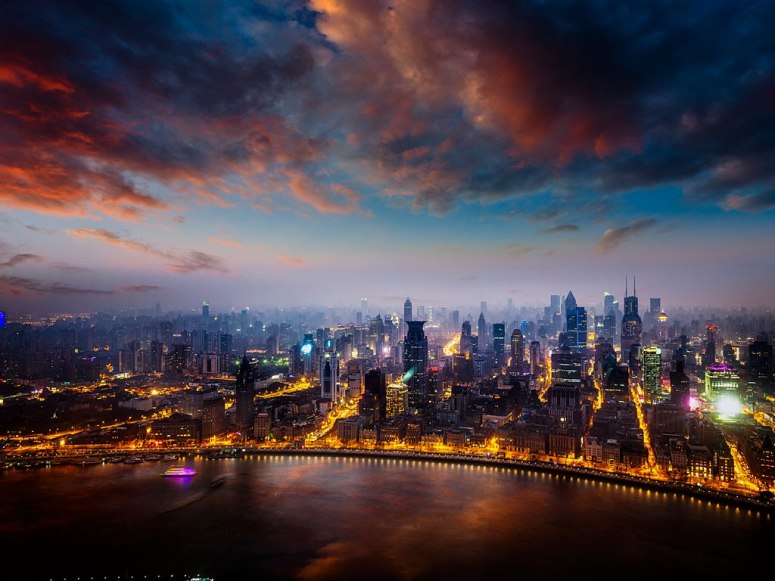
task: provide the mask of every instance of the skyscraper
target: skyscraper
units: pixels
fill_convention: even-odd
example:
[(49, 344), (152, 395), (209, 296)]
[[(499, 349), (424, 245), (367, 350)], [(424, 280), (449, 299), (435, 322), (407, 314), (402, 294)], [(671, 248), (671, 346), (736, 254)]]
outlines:
[(404, 304), (404, 321), (408, 323), (413, 320), (412, 302), (408, 296)]
[(586, 353), (587, 331), (588, 333), (587, 313), (585, 307), (578, 307), (573, 293), (569, 292), (565, 300), (566, 326), (566, 335), (569, 349), (574, 352), (581, 353)]
[(472, 334), (471, 325), (470, 321), (467, 320), (462, 323), (460, 341), (460, 353), (469, 357), (471, 357), (474, 351), (473, 346)]
[(653, 316), (657, 316), (661, 310), (661, 298), (657, 297), (658, 298), (650, 298), (649, 305), (649, 311)]
[(408, 386), (409, 407), (413, 409), (419, 409), (425, 406), (427, 398), (427, 376), (428, 342), (423, 329), (425, 321), (409, 321), (408, 330), (404, 343), (404, 381)]
[(486, 348), (487, 342), (487, 329), (485, 317), (483, 312), (480, 312), (480, 315), (478, 319), (478, 344), (481, 352)]
[(642, 321), (638, 313), (638, 300), (634, 283), (632, 296), (628, 296), (627, 283), (624, 302), (625, 310), (622, 320), (621, 341), (621, 355), (622, 361), (628, 361), (630, 352), (633, 345), (641, 343), (642, 329)]
[(210, 313), (209, 307), (209, 303), (205, 300), (202, 305), (202, 315), (203, 319), (209, 319)]
[(647, 347), (643, 349), (643, 389), (648, 402), (653, 403), (659, 400), (661, 396), (661, 378), (660, 374), (661, 368), (661, 349), (657, 347)]
[(495, 323), (493, 326), (493, 346), (496, 359), (498, 365), (503, 365), (504, 361), (505, 347), (505, 323)]
[(524, 362), (524, 338), (521, 332), (517, 327), (512, 333), (510, 341), (511, 345), (511, 365), (515, 368), (519, 367)]
[(320, 376), (321, 398), (330, 398), (332, 402), (336, 402), (339, 396), (337, 387), (339, 374), (338, 363), (338, 359), (336, 353), (330, 352), (326, 352), (323, 356), (320, 367)]
[(245, 437), (252, 432), (254, 413), (254, 387), (255, 379), (254, 374), (246, 355), (244, 355), (237, 374), (235, 390), (236, 410), (236, 419), (237, 429)]
[(670, 371), (671, 397), (671, 403), (678, 405), (685, 410), (690, 410), (690, 380), (684, 371), (684, 367), (685, 361), (682, 355), (675, 360), (675, 371)]
[(713, 324), (708, 324), (706, 327), (706, 349), (703, 355), (702, 362), (704, 366), (709, 366), (714, 365), (716, 358), (716, 345), (718, 334), (718, 327)]

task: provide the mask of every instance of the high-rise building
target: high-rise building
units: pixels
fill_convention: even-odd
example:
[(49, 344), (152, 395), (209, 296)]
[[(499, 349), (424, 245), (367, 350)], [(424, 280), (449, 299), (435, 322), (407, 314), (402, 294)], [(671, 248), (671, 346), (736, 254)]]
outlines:
[(661, 311), (661, 298), (650, 298), (649, 305), (649, 311), (652, 315), (656, 317)]
[(303, 373), (308, 376), (313, 373), (314, 363), (314, 354), (315, 348), (313, 334), (309, 333), (304, 335), (304, 339), (301, 345), (300, 350), (303, 366)]
[(388, 418), (403, 414), (407, 412), (411, 406), (410, 402), (411, 398), (411, 392), (406, 384), (400, 381), (396, 381), (389, 384), (386, 389), (386, 417)]
[(572, 292), (569, 292), (565, 300), (566, 326), (566, 335), (568, 346), (571, 351), (584, 354), (586, 350), (587, 334), (588, 330), (587, 313), (585, 307), (578, 307), (576, 300)]
[(510, 341), (511, 347), (511, 366), (514, 368), (521, 366), (524, 360), (524, 338), (521, 332), (517, 327), (512, 333)]
[(541, 345), (539, 341), (531, 341), (530, 346), (530, 369), (531, 375), (536, 376), (538, 372), (538, 368), (543, 364), (543, 356), (541, 350)]
[(581, 354), (569, 351), (560, 350), (552, 353), (551, 360), (552, 382), (577, 385), (581, 384), (584, 373), (584, 359)]
[(505, 323), (495, 323), (493, 326), (493, 345), (495, 357), (498, 365), (503, 365), (505, 352)]
[(474, 354), (472, 331), (470, 321), (464, 321), (461, 326), (460, 353), (470, 358)]
[(209, 303), (205, 300), (202, 305), (202, 316), (205, 320), (209, 319), (210, 314)]
[(621, 325), (621, 355), (622, 361), (628, 361), (632, 346), (636, 344), (641, 344), (642, 330), (643, 328), (642, 321), (638, 313), (638, 300), (634, 283), (632, 296), (628, 296), (627, 283), (626, 287), (624, 303), (625, 305), (625, 310)]
[(602, 336), (604, 338), (612, 343), (615, 342), (616, 336), (616, 315), (614, 309), (609, 309), (611, 310), (606, 311), (603, 324), (603, 332)]
[(705, 390), (706, 396), (714, 400), (723, 395), (739, 396), (740, 392), (740, 378), (737, 371), (725, 365), (711, 365), (706, 368), (705, 379)]
[(480, 313), (485, 314), (487, 314), (487, 302), (485, 301), (481, 301), (480, 304)]
[(413, 316), (412, 303), (408, 296), (404, 304), (404, 321), (408, 323), (413, 320)]
[(684, 369), (685, 361), (682, 356), (675, 359), (675, 370), (670, 372), (671, 396), (671, 402), (685, 410), (690, 410), (690, 378), (685, 374)]
[(485, 317), (483, 312), (480, 312), (478, 320), (478, 343), (480, 351), (484, 351), (488, 343), (487, 340), (487, 327)]
[(408, 325), (408, 331), (404, 343), (404, 368), (405, 372), (403, 380), (408, 386), (409, 407), (413, 409), (419, 409), (424, 407), (427, 400), (427, 378), (428, 344), (423, 328), (425, 321), (410, 321)]
[(711, 366), (715, 364), (716, 358), (716, 345), (718, 334), (718, 327), (713, 324), (708, 324), (706, 327), (706, 349), (703, 355), (702, 362), (704, 366)]
[(380, 421), (386, 419), (386, 378), (384, 373), (378, 367), (367, 372), (364, 377), (364, 392), (359, 407), (359, 413), (366, 416), (372, 421)]
[(320, 364), (320, 377), (321, 397), (330, 399), (335, 403), (338, 399), (339, 395), (338, 390), (338, 380), (339, 376), (338, 361), (336, 353), (330, 352), (325, 352)]
[(748, 345), (748, 369), (750, 374), (756, 383), (761, 387), (769, 387), (773, 379), (773, 347), (768, 342), (768, 336), (764, 333), (760, 333), (753, 342)]
[(615, 296), (607, 292), (604, 292), (603, 309), (603, 313), (606, 314), (610, 311), (614, 310), (614, 306)]
[(657, 347), (647, 347), (643, 349), (643, 389), (649, 403), (656, 403), (661, 397), (661, 349)]
[(363, 315), (368, 316), (368, 302), (367, 298), (363, 297), (360, 301), (360, 311), (361, 311)]
[(236, 409), (236, 418), (237, 430), (241, 432), (244, 437), (252, 433), (254, 414), (254, 389), (255, 379), (254, 372), (245, 354), (241, 362), (236, 379), (235, 391)]
[(202, 399), (201, 417), (202, 425), (202, 439), (205, 440), (223, 433), (226, 431), (226, 423), (224, 398), (216, 391), (205, 395)]

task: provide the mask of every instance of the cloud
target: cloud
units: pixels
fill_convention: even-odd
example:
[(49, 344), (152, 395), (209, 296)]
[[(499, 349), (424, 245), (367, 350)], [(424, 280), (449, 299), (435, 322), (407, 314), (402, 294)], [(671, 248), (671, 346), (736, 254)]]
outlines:
[(597, 252), (605, 253), (609, 252), (617, 248), (630, 239), (636, 236), (640, 233), (653, 227), (659, 222), (655, 219), (651, 218), (642, 218), (634, 221), (624, 226), (615, 228), (607, 229), (598, 243), (597, 248)]
[(0, 268), (11, 268), (17, 266), (26, 262), (39, 262), (43, 261), (43, 258), (37, 255), (33, 254), (18, 254), (13, 256), (5, 262), (0, 262)]
[(215, 244), (231, 248), (243, 248), (246, 246), (239, 241), (223, 238), (213, 236), (209, 236), (208, 239), (209, 242)]
[[(768, 24), (775, 19), (773, 3), (711, 3), (695, 0), (680, 4), (601, 2), (560, 3), (493, 1), (482, 7), (466, 1), (363, 2), (359, 0), (313, 0), (301, 10), (296, 2), (259, 9), (245, 0), (191, 12), (179, 4), (118, 1), (98, 8), (84, 0), (60, 4), (12, 3), (0, 22), (0, 84), (4, 93), (0, 124), (0, 202), (6, 207), (59, 215), (137, 221), (160, 214), (178, 215), (190, 201), (227, 207), (243, 203), (257, 211), (305, 211), (346, 215), (362, 213), (366, 196), (383, 195), (400, 207), (441, 214), (467, 204), (529, 199), (538, 194), (580, 207), (601, 195), (666, 184), (682, 187), (689, 203), (718, 205), (742, 212), (775, 187), (771, 161), (775, 156), (775, 52)], [(557, 219), (554, 206), (532, 214), (533, 219)]]
[(10, 276), (0, 276), (0, 290), (15, 296), (34, 294), (77, 295), (109, 296), (121, 293), (140, 293), (157, 292), (164, 289), (154, 285), (124, 285), (114, 290), (74, 287), (58, 282), (48, 282), (30, 278)]
[(280, 262), (288, 266), (298, 267), (306, 265), (303, 259), (297, 257), (285, 255), (278, 255), (277, 258)]
[(65, 273), (84, 273), (93, 272), (93, 269), (81, 266), (73, 265), (68, 263), (58, 262), (53, 262), (48, 264), (55, 269)]
[(767, 211), (775, 207), (775, 189), (769, 191), (746, 195), (737, 195), (731, 194), (726, 197), (723, 204), (725, 209), (730, 210), (736, 210), (746, 212), (758, 213)]
[(88, 288), (72, 287), (68, 285), (56, 282), (51, 283), (23, 277), (5, 276), (0, 276), (0, 289), (12, 295), (18, 296), (33, 293), (55, 294), (62, 295), (95, 295), (102, 296), (114, 294), (114, 291)]
[(119, 288), (120, 292), (141, 293), (155, 293), (163, 290), (163, 287), (158, 286), (154, 285), (126, 285)]
[(527, 245), (514, 243), (503, 246), (503, 250), (507, 251), (510, 255), (516, 258), (520, 258), (525, 256), (536, 250), (536, 247), (532, 245)]
[(229, 271), (223, 264), (220, 258), (198, 251), (191, 250), (183, 251), (173, 251), (163, 250), (149, 244), (134, 240), (125, 238), (114, 232), (106, 229), (88, 228), (80, 228), (65, 231), (69, 234), (78, 238), (94, 240), (115, 246), (161, 258), (166, 261), (167, 270), (178, 273), (188, 273), (200, 271), (215, 271), (225, 273)]
[(561, 224), (542, 230), (542, 232), (547, 233), (565, 233), (576, 232), (580, 230), (579, 226), (572, 224)]

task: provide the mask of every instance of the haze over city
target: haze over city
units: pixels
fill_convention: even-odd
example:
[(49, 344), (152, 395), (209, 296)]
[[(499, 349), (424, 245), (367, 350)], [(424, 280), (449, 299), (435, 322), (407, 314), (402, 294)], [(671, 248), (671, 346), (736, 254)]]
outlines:
[(475, 305), (481, 300), (541, 307), (551, 293), (574, 291), (581, 303), (598, 303), (603, 290), (621, 295), (625, 275), (638, 274), (642, 294), (662, 296), (666, 305), (772, 306), (775, 130), (773, 3), (520, 3), (354, 2), (320, 1), (303, 2), (229, 2), (216, 9), (173, 3), (16, 3), (3, 7), (0, 76), (0, 292), (8, 312), (43, 313), (133, 307), (195, 308), (205, 298), (221, 312), (248, 306), (357, 305), (362, 296), (397, 309), (407, 293), (424, 304)]

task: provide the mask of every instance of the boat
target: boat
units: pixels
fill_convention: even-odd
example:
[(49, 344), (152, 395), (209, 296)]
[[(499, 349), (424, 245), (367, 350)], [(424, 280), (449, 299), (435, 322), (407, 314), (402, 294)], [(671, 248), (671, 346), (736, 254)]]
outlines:
[(177, 460), (177, 455), (175, 454), (167, 454), (163, 456), (162, 456), (161, 460), (164, 461), (173, 461)]
[(125, 465), (126, 464), (134, 464), (143, 462), (144, 460), (140, 457), (134, 456), (136, 457), (129, 457), (124, 460)]
[(209, 484), (209, 488), (213, 489), (218, 487), (224, 484), (226, 480), (226, 476), (224, 475), (218, 475), (211, 480)]
[(108, 461), (108, 463), (122, 463), (126, 460), (121, 456), (114, 456), (116, 457), (111, 457)]
[(83, 466), (101, 464), (102, 462), (103, 461), (99, 458), (91, 457), (87, 457), (77, 461), (77, 465)]
[(177, 466), (168, 469), (161, 475), (167, 477), (188, 477), (192, 476), (196, 474), (196, 470), (193, 467)]
[(161, 456), (157, 455), (146, 455), (144, 458), (145, 461), (157, 461), (161, 460)]

